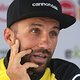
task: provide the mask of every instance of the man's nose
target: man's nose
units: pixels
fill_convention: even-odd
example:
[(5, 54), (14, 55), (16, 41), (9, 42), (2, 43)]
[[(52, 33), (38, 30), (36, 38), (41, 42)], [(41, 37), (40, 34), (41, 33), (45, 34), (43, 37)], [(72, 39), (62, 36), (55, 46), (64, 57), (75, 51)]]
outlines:
[(51, 49), (51, 43), (50, 38), (46, 35), (44, 35), (40, 40), (39, 47), (43, 47), (45, 49)]

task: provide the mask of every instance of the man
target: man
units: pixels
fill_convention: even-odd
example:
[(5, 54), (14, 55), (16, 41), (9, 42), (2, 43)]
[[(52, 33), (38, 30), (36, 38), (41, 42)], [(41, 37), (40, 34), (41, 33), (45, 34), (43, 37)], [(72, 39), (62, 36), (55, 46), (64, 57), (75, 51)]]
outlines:
[(9, 45), (10, 46), (10, 50), (8, 51), (7, 56), (3, 59), (0, 60), (0, 80), (80, 80), (80, 69), (74, 64), (63, 60), (57, 59), (51, 59), (51, 58), (53, 54), (57, 43), (58, 37), (58, 35), (61, 29), (66, 28), (73, 24), (76, 21), (74, 17), (67, 15), (62, 13), (62, 10), (60, 4), (57, 0), (14, 0), (10, 6), (9, 7), (7, 15), (7, 27), (4, 32), (4, 36), (6, 41)]

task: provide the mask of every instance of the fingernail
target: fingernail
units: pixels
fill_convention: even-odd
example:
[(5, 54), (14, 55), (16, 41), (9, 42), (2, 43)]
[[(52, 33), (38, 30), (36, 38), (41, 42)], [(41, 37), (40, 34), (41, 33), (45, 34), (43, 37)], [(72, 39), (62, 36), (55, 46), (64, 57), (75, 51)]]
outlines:
[(39, 65), (36, 65), (36, 67), (39, 67)]
[(33, 51), (33, 49), (29, 48), (31, 49), (28, 49), (31, 54)]
[(15, 43), (18, 43), (18, 40), (16, 38)]
[(32, 53), (32, 49), (30, 49), (26, 50), (30, 53)]

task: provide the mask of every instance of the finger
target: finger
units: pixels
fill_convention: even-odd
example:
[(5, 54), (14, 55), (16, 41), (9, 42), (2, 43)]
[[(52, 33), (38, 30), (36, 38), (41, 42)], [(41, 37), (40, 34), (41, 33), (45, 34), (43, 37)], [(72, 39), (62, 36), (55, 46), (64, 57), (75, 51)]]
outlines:
[(38, 68), (40, 66), (34, 63), (28, 62), (22, 65), (25, 69), (34, 68)]
[(19, 41), (17, 40), (15, 40), (15, 44), (11, 46), (11, 50), (10, 57), (10, 61), (12, 61), (12, 58), (13, 60), (16, 54), (17, 52), (18, 54), (19, 45)]
[(14, 54), (18, 53), (19, 47), (19, 40), (16, 40), (14, 45), (11, 46), (11, 55), (16, 55)]
[(21, 63), (20, 62), (22, 57), (31, 53), (33, 51), (31, 49), (27, 49), (29, 50), (22, 51), (17, 54), (16, 53), (16, 58), (17, 62)]

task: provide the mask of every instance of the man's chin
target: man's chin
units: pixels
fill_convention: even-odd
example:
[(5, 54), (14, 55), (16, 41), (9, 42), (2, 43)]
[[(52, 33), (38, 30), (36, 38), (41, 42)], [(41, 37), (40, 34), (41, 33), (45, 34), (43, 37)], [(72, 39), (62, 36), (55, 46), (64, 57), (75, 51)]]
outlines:
[(43, 75), (45, 71), (46, 67), (41, 66), (37, 68), (29, 68), (27, 71), (27, 72), (29, 75), (31, 79), (32, 80), (39, 80)]
[(40, 75), (44, 75), (43, 74), (46, 68), (46, 65), (42, 65), (37, 68), (29, 68), (27, 71), (30, 76), (34, 77), (35, 74), (36, 76), (36, 77)]
[(36, 72), (40, 72), (44, 71), (47, 66), (43, 64), (44, 65), (39, 65), (39, 67), (34, 69)]

